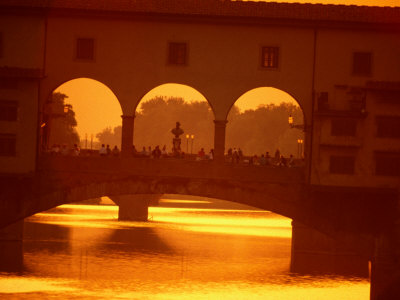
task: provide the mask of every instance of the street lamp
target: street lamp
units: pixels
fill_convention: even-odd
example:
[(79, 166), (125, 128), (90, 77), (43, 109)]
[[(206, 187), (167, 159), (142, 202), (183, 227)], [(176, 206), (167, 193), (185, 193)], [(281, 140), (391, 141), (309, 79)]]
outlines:
[(289, 126), (293, 127), (291, 126), (293, 126), (294, 120), (292, 116), (290, 115), (289, 114), (288, 120)]
[(303, 149), (302, 145), (304, 141), (302, 140), (304, 139), (299, 139), (297, 140), (298, 146), (298, 158), (301, 158), (302, 156), (302, 147)]
[(295, 128), (305, 130), (305, 128), (304, 124), (300, 124), (296, 125), (294, 123), (294, 118), (290, 115), (289, 114), (288, 121), (290, 128)]
[(188, 154), (188, 148), (189, 138), (190, 138), (189, 134), (186, 134), (187, 144), (187, 151), (186, 151)]
[(191, 138), (191, 155), (193, 151), (193, 146), (194, 136), (192, 133)]

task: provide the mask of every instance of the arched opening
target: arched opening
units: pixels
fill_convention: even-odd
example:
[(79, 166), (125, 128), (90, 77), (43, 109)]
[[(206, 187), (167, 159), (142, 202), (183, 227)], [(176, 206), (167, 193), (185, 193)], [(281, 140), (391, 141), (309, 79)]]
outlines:
[[(122, 110), (117, 98), (110, 88), (104, 84), (96, 80), (88, 78), (78, 78), (67, 81), (56, 88), (43, 105), (42, 110), (41, 132), (42, 140), (42, 149), (49, 151), (53, 151), (54, 146), (61, 148), (65, 145), (69, 150), (75, 144), (84, 151), (93, 151), (98, 149), (105, 136), (113, 136), (113, 128), (121, 124), (121, 120)], [(108, 144), (120, 146), (121, 140), (111, 139), (107, 139)]]
[[(202, 147), (206, 152), (213, 148), (213, 123), (214, 117), (212, 109), (204, 96), (195, 89), (189, 86), (175, 83), (169, 83), (158, 86), (144, 95), (137, 107), (135, 112), (134, 143), (137, 152), (143, 155), (151, 155), (151, 151), (158, 146), (161, 149), (165, 149), (169, 156), (176, 156), (178, 152), (186, 157), (194, 156)], [(179, 121), (179, 128), (184, 131), (179, 134), (174, 136), (172, 132), (176, 126)]]
[[(255, 158), (255, 164), (267, 164), (276, 165), (282, 163), (282, 156), (286, 165), (290, 159), (293, 164), (301, 164), (304, 157), (304, 130), (303, 111), (295, 99), (287, 93), (281, 90), (270, 87), (261, 87), (249, 91), (239, 97), (229, 112), (228, 119), (226, 141), (226, 151), (231, 161), (233, 152), (243, 153), (243, 161), (252, 163)], [(289, 119), (293, 122), (289, 125)]]

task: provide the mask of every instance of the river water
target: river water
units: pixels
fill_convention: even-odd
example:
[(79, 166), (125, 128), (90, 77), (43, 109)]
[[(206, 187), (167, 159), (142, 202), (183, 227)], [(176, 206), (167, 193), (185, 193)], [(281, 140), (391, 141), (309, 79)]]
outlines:
[(269, 212), (234, 207), (228, 208), (212, 200), (197, 202), (169, 199), (163, 199), (159, 207), (149, 207), (150, 222), (118, 222), (118, 207), (107, 205), (63, 205), (52, 210), (35, 215), (25, 220), (23, 251), (23, 262), (20, 269), (12, 272), (0, 272), (0, 298), (11, 299), (192, 299), (269, 299), (346, 300), (369, 299), (369, 281), (363, 278), (327, 275), (303, 275), (290, 273), (291, 220)]

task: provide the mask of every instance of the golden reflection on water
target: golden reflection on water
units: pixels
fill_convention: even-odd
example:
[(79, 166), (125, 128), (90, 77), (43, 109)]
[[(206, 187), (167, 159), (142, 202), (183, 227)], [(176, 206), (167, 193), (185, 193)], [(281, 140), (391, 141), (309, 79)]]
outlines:
[(197, 204), (212, 203), (211, 201), (201, 200), (189, 200), (171, 199), (161, 199), (160, 198), (159, 203), (170, 203), (187, 204)]
[(290, 254), (291, 220), (266, 211), (248, 210), (149, 207), (151, 222), (117, 222), (118, 206), (78, 205), (63, 205), (51, 211), (38, 214), (28, 219), (26, 225), (28, 229), (24, 246), (24, 270), (21, 277), (11, 273), (0, 273), (0, 298), (13, 299), (160, 299), (185, 299), (196, 300), (215, 299), (234, 300), (238, 299), (273, 300), (277, 299), (334, 300), (366, 300), (369, 296), (369, 284), (365, 279), (330, 276), (303, 276), (289, 273)]
[[(0, 272), (0, 299), (2, 294), (25, 293), (38, 292), (42, 292), (47, 291), (56, 292), (63, 291), (61, 292), (71, 291), (75, 291), (76, 289), (69, 286), (70, 282), (66, 281), (57, 281), (53, 279), (39, 278), (29, 278), (13, 276), (3, 277)], [(11, 296), (6, 298), (11, 299)]]
[(241, 217), (239, 223), (237, 216), (233, 213), (237, 213), (237, 210), (233, 210), (223, 209), (219, 210), (211, 209), (190, 209), (174, 208), (150, 207), (149, 212), (150, 216), (154, 214), (153, 221), (159, 222), (163, 222), (171, 224), (184, 224), (183, 230), (224, 234), (237, 235), (264, 236), (291, 238), (291, 220), (286, 218), (266, 218), (270, 213), (266, 211), (242, 210), (239, 213), (249, 215), (246, 217)]

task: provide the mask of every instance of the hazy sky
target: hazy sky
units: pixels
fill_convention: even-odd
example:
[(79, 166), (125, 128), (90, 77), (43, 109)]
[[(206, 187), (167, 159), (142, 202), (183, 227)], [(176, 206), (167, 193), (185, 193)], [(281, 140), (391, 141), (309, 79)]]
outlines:
[[(121, 125), (121, 108), (114, 94), (104, 85), (96, 81), (88, 79), (77, 79), (68, 82), (59, 87), (56, 91), (64, 93), (68, 96), (67, 103), (72, 104), (78, 123), (77, 129), (81, 139), (85, 138), (86, 133), (90, 139), (91, 134), (96, 134), (106, 127), (113, 127)], [(285, 102), (292, 102), (295, 100), (284, 92), (274, 89), (263, 88), (250, 91), (238, 99), (236, 103), (241, 110), (255, 108), (261, 104)], [(142, 100), (143, 102), (156, 96), (170, 96), (181, 97), (188, 101), (206, 100), (199, 92), (189, 87), (182, 85), (165, 84), (149, 92)], [(333, 0), (329, 1), (319, 0), (311, 0), (307, 1), (295, 0), (276, 0), (272, 2), (287, 2), (310, 3), (359, 5), (390, 6), (400, 6), (400, 0)]]

